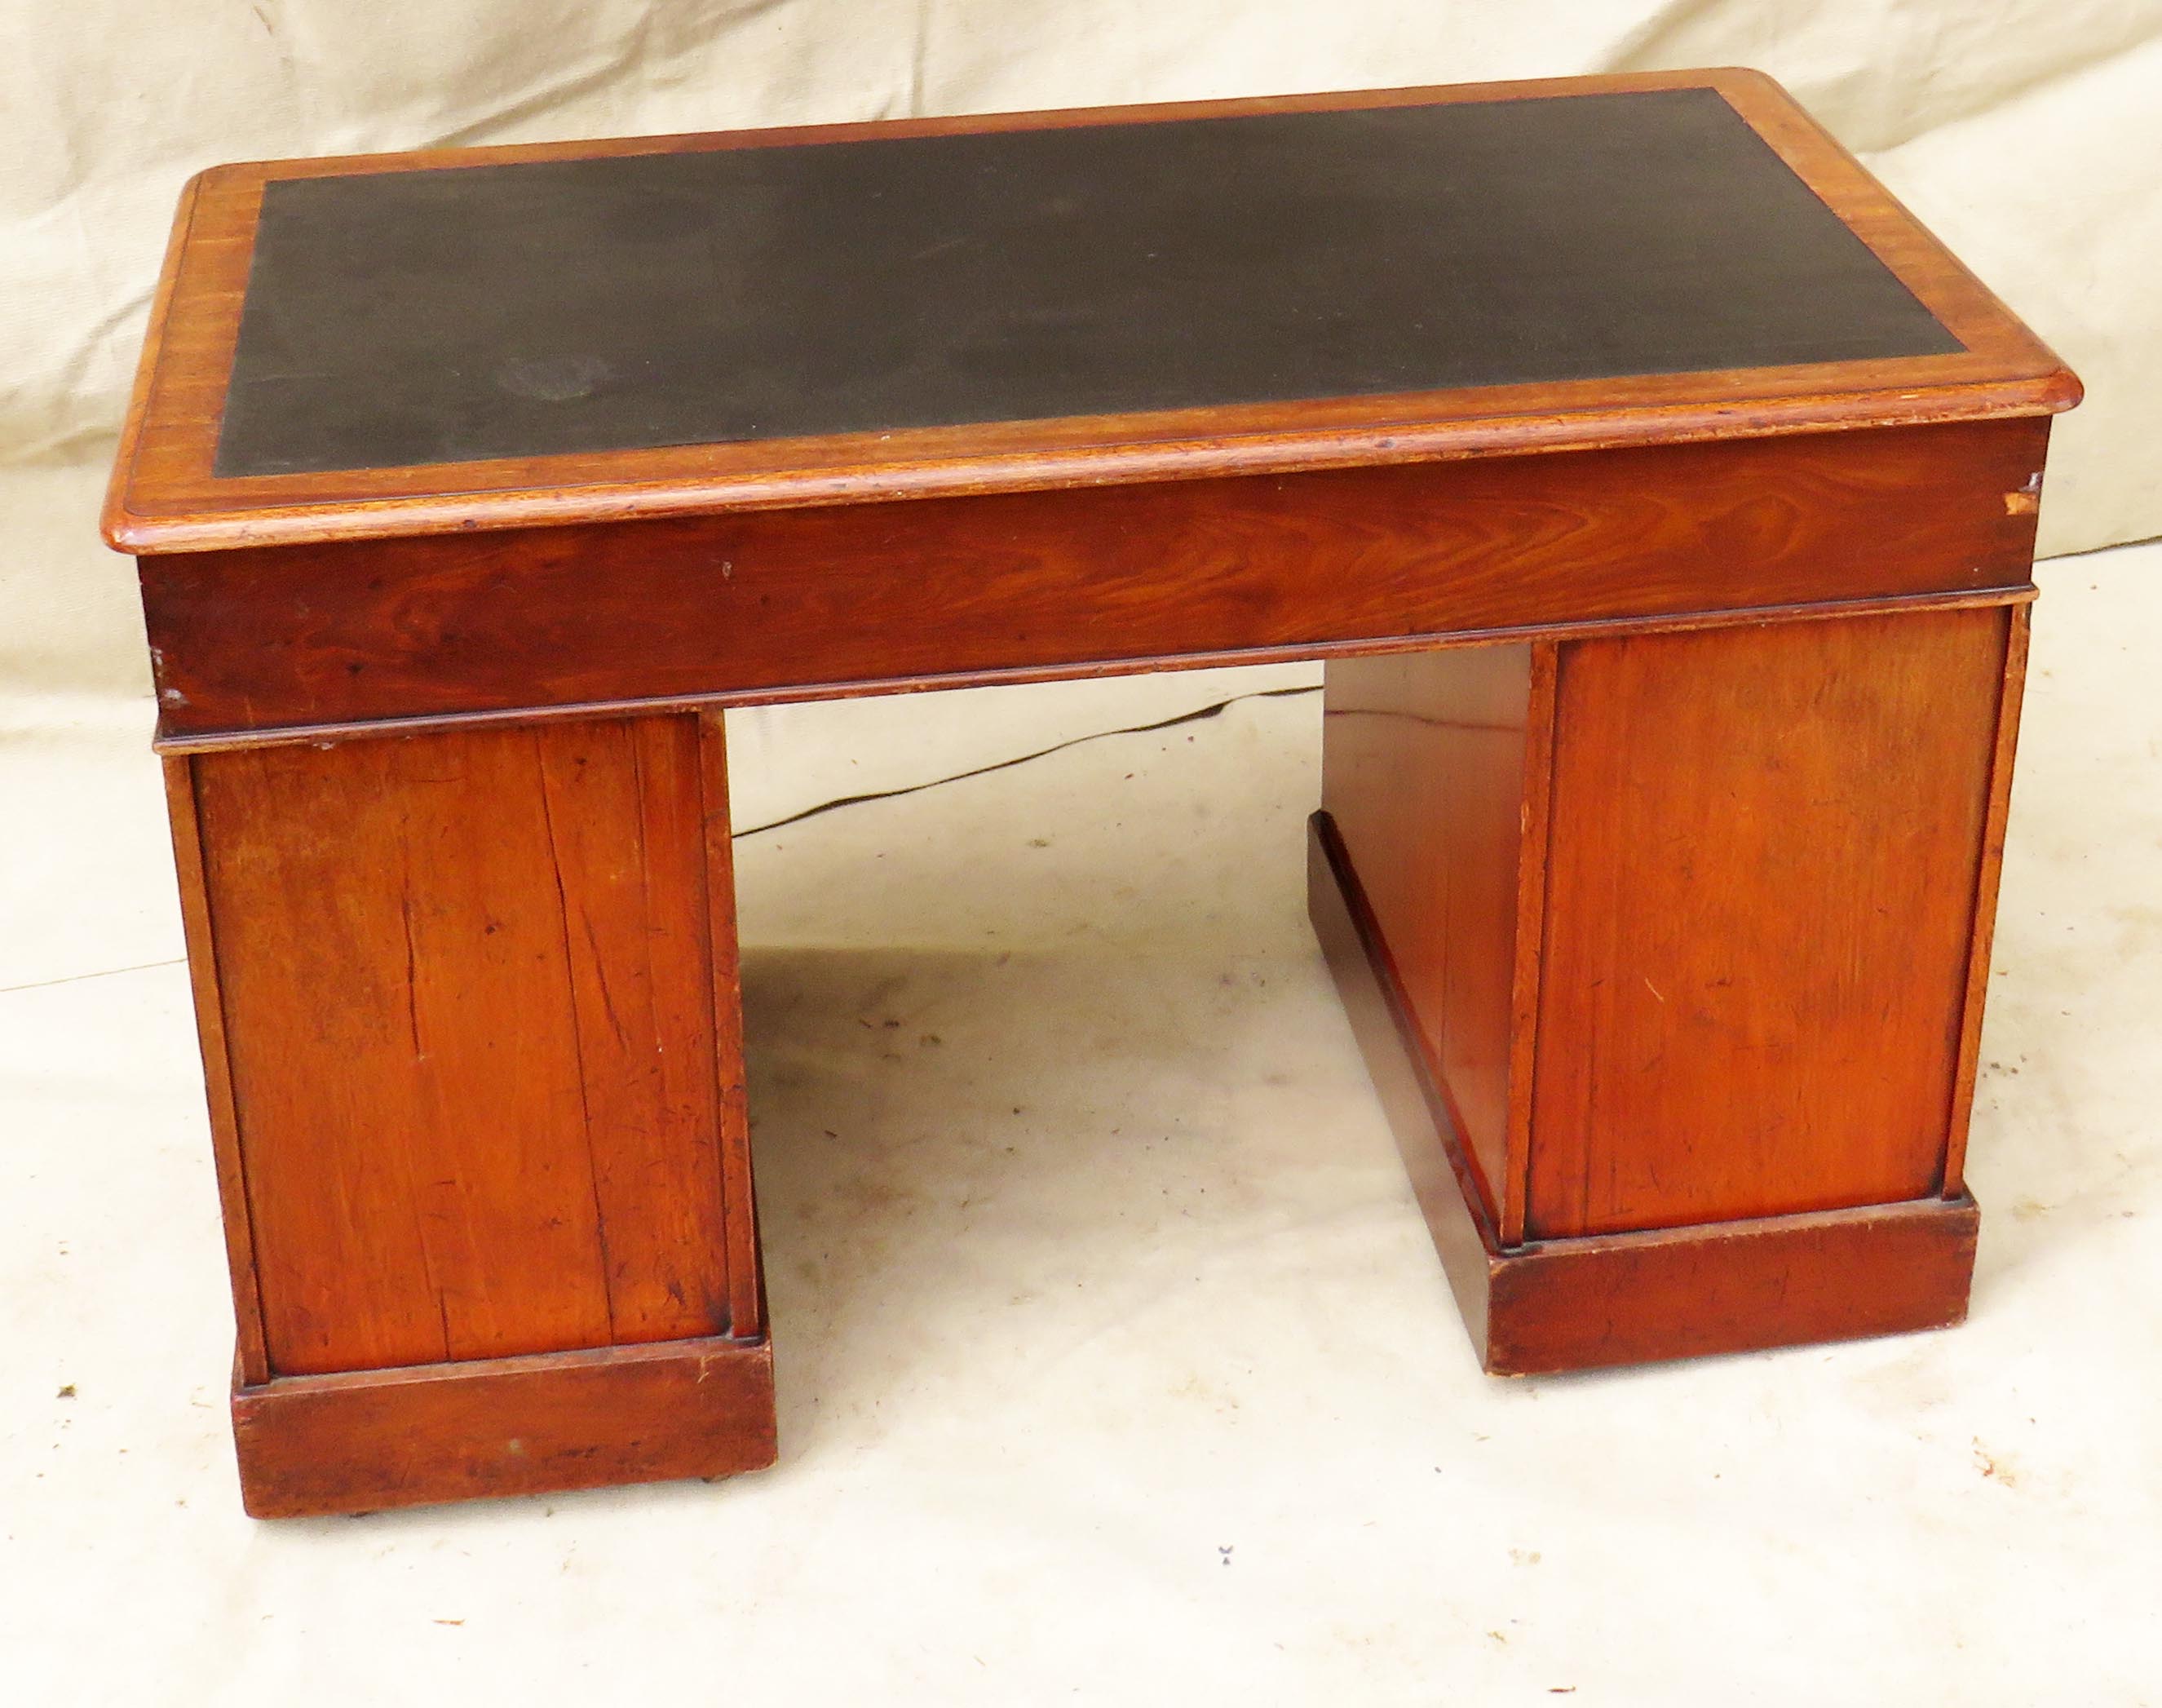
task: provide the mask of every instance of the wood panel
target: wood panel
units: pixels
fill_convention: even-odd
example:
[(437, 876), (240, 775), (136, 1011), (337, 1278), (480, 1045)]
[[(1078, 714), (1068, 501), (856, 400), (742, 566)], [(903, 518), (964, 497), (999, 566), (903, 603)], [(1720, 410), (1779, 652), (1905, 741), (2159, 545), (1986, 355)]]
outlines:
[[(116, 547), (144, 553), (583, 522), (610, 519), (1301, 469), (2050, 412), (2078, 401), (2077, 379), (1777, 85), (1755, 71), (1725, 69), (995, 115), (230, 165), (199, 175), (184, 196), (104, 514), (105, 535)], [(1965, 347), (1948, 355), (1828, 362), (1026, 420), (303, 474), (217, 478), (213, 459), (266, 185), (285, 180), (480, 166), (1178, 122), (1190, 119), (1534, 100), (1690, 89), (1714, 90)]]
[(2011, 609), (1981, 868), (1976, 889), (1973, 926), (1943, 1188), (1947, 1197), (1964, 1192), (1965, 1161), (1978, 1068), (2011, 791), (2029, 645), (2031, 606), (2023, 604)]
[(996, 497), (144, 559), (140, 572), (166, 739), (546, 706), (761, 695), (1125, 667), (1262, 650), (1283, 657), (1350, 643), (1631, 618), (2024, 586), (2036, 525), (2031, 503), (2047, 440), (2045, 421), (2017, 420), (1839, 435)]
[(285, 1377), (233, 1390), (232, 1413), (245, 1510), (256, 1517), (300, 1517), (740, 1472), (771, 1465), (776, 1455), (771, 1351), (766, 1341), (704, 1339), (371, 1372)]
[(1961, 1195), (1535, 1244), (1491, 1260), (1485, 1366), (1494, 1374), (1532, 1375), (1946, 1328), (1966, 1319), (1980, 1223), (1977, 1204)]
[(1956, 1197), (1537, 1243), (1506, 1251), (1484, 1206), (1376, 922), (1327, 813), (1313, 819), (1308, 889), (1313, 922), (1481, 1366), (1491, 1373), (1525, 1376), (1945, 1327), (1966, 1316), (1979, 1215), (1971, 1198)]
[(728, 1325), (723, 1236), (722, 1120), (732, 1105), (719, 1096), (706, 890), (707, 831), (694, 718), (603, 721), (202, 756), (192, 762), (269, 1369), (285, 1375), (492, 1357), (724, 1332)]
[(1482, 647), (1331, 663), (1324, 678), (1323, 802), (1372, 907), (1423, 1048), (1465, 1144), (1490, 1218), (1502, 1222), (1510, 1121), (1511, 1054), (1533, 649), (1520, 645)]
[(1470, 1161), (1470, 1149), (1439, 1085), (1430, 1049), (1358, 875), (1329, 812), (1313, 814), (1308, 828), (1308, 894), (1310, 918), (1443, 1268), (1472, 1341), (1483, 1352), (1489, 1331), (1490, 1258), (1501, 1249), (1500, 1235)]
[(217, 958), (205, 885), (203, 853), (195, 789), (195, 763), (186, 758), (166, 757), (162, 765), (212, 1141), (236, 1320), (236, 1361), (240, 1380), (260, 1383), (269, 1373), (241, 1153)]
[(763, 1273), (757, 1225), (743, 1045), (740, 969), (724, 713), (716, 708), (697, 714), (697, 749), (703, 815), (705, 899), (718, 1084), (724, 1256), (728, 1288), (727, 1319), (738, 1339), (765, 1332)]
[(1987, 609), (1888, 615), (1587, 643), (1562, 649), (1558, 683), (1548, 896), (1532, 1120), (1528, 1233), (1548, 1239), (1917, 1199), (1938, 1193), (1944, 1177), (2010, 615)]

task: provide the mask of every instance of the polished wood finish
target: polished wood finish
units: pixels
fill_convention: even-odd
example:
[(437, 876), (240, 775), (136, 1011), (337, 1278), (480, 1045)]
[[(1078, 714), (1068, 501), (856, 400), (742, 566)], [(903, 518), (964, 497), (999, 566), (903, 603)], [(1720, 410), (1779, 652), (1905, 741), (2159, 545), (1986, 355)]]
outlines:
[(697, 723), (678, 716), (213, 755), (193, 760), (198, 816), (269, 1370), (278, 1375), (347, 1371), (713, 1335), (730, 1328), (723, 1243), (723, 1114), (739, 1123), (741, 1069), (734, 1014), (717, 1030)]
[[(1329, 661), (1313, 911), (1418, 1195), (1486, 1367), (1528, 1373), (1941, 1324), (1964, 1311), (1977, 1215), (1961, 1183), (2021, 678), (2047, 417), (2079, 396), (2063, 366), (1767, 79), (1723, 71), (221, 167), (190, 185), (161, 284), (104, 520), (108, 540), (138, 555), (238, 1327), (234, 1416), (249, 1510), (284, 1515), (744, 1469), (771, 1460), (774, 1413), (744, 1085), (723, 708), (737, 704), (1282, 658)], [(655, 156), (639, 182), (731, 183), (809, 163), (706, 171), (713, 151), (836, 144), (870, 151), (915, 138), (980, 138), (939, 155), (1018, 159), (1001, 134), (1124, 128), (1042, 148), (1062, 159), (1155, 145), (1179, 121), (1240, 118), (1249, 137), (1420, 130), (1432, 106), (1526, 102), (1434, 133), (1556, 128), (1539, 102), (1650, 91), (1758, 159), (1721, 101), (1817, 200), (1705, 274), (1735, 280), (1734, 327), (1684, 325), (1685, 282), (1663, 277), (1595, 360), (1574, 321), (1567, 373), (1478, 348), (1476, 317), (1418, 332), (1425, 354), (1519, 363), (1446, 389), (1287, 397), (1222, 368), (1154, 408), (1087, 414), (1078, 399), (1135, 373), (1014, 374), (998, 408), (1067, 413), (956, 421), (951, 387), (819, 434), (640, 448), (593, 412), (546, 423), (549, 453), (220, 478), (213, 466), (268, 191), (287, 209), (352, 205), (299, 181)], [(1829, 211), (1924, 311), (1849, 300), (1862, 358), (1636, 373), (1703, 337), (1841, 337), (1785, 298), (1788, 244)], [(1595, 318), (1585, 245), (1510, 270)], [(294, 460), (336, 461), (381, 426), (362, 408), (305, 426)], [(1371, 352), (1409, 336), (1382, 316), (1345, 345)], [(1216, 351), (1259, 349), (1285, 298)], [(1836, 230), (1815, 252), (1877, 279)], [(1025, 291), (993, 315), (1036, 338)], [(1207, 290), (1238, 281), (1219, 231)], [(1301, 129), (1272, 115), (1369, 115)]]
[(199, 1047), (203, 1068), (210, 1128), (237, 1325), (236, 1364), (238, 1381), (258, 1384), (270, 1375), (256, 1270), (253, 1239), (218, 969), (217, 943), (211, 918), (192, 762), (184, 758), (166, 757), (162, 763)]
[[(727, 1281), (725, 1319), (736, 1339), (765, 1335), (766, 1328), (742, 1043), (741, 986), (724, 718), (719, 711), (708, 711), (697, 718), (699, 786), (697, 797), (705, 860), (703, 899), (708, 935), (707, 986), (711, 997), (717, 1080), (717, 1152), (722, 1182), (723, 1267)], [(655, 1177), (642, 1189), (669, 1188), (665, 1177)]]
[(1979, 1220), (1966, 1196), (1504, 1246), (1484, 1205), (1463, 1144), (1381, 929), (1327, 813), (1313, 820), (1309, 871), (1309, 905), (1319, 938), (1483, 1369), (1495, 1375), (1533, 1375), (1951, 1326), (1965, 1317)]
[(1924, 594), (1960, 595), (2026, 584), (2037, 516), (2004, 502), (2039, 479), (2048, 425), (2034, 420), (1318, 473), (1298, 478), (1201, 481), (598, 526), (144, 558), (140, 570), (165, 742), (217, 745), (268, 732), (334, 733), (393, 716), (427, 718), (542, 706), (758, 699), (999, 680), (1401, 647), (1456, 635)]
[(1548, 1239), (1924, 1198), (1943, 1186), (2010, 612), (1986, 609), (1905, 614), (1570, 645), (1560, 652), (1545, 934), (1526, 1232)]
[[(189, 185), (105, 512), (106, 537), (118, 548), (145, 553), (611, 520), (626, 518), (1317, 468), (2050, 412), (2077, 402), (2078, 383), (2055, 358), (1768, 78), (1731, 69), (1103, 109), (253, 164), (212, 169)], [(219, 479), (212, 470), (264, 185), (276, 180), (500, 164), (1258, 114), (1518, 100), (1687, 88), (1714, 89), (1965, 347), (1951, 354), (1073, 416), (361, 470)]]
[(2024, 608), (2008, 603), (1572, 641), (1553, 647), (1552, 694), (1533, 693), (1533, 655), (1510, 647), (1329, 666), (1323, 802), (1360, 882), (1483, 1209), (1501, 1246), (1956, 1194), (1987, 946), (1977, 931), (1992, 907)]
[(1520, 899), (1536, 898), (1542, 844), (1526, 835), (1525, 782), (1536, 743), (1532, 737), (1533, 647), (1497, 645), (1330, 663), (1324, 679), (1323, 807), (1350, 846), (1375, 849), (1366, 891), (1401, 991), (1489, 1216), (1500, 1220), (1509, 1165), (1518, 931), (1539, 926), (1521, 917)]
[(1962, 1196), (1530, 1244), (1492, 1262), (1486, 1365), (1496, 1375), (1534, 1375), (1948, 1328), (1966, 1320), (1980, 1221), (1973, 1199)]
[(260, 1385), (235, 1385), (233, 1410), (245, 1509), (257, 1517), (300, 1517), (734, 1473), (770, 1465), (776, 1455), (771, 1351), (766, 1342), (712, 1338), (350, 1374), (281, 1377)]
[(1987, 817), (1971, 927), (1966, 986), (1942, 1187), (1947, 1196), (1964, 1191), (1965, 1160), (1980, 1058), (1981, 1034), (1990, 978), (1990, 963), (2029, 650), (2031, 606), (2021, 605), (2011, 609), (2005, 650), (2005, 671), (1998, 700)]

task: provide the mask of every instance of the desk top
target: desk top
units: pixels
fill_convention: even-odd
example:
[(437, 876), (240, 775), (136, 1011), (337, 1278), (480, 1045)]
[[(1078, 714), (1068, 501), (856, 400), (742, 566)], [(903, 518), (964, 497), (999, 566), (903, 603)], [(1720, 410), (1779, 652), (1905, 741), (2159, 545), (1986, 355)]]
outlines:
[(175, 234), (106, 520), (114, 545), (149, 552), (1319, 467), (2045, 411), (2076, 400), (2076, 381), (1767, 79), (1724, 71), (840, 127), (221, 167), (191, 184)]

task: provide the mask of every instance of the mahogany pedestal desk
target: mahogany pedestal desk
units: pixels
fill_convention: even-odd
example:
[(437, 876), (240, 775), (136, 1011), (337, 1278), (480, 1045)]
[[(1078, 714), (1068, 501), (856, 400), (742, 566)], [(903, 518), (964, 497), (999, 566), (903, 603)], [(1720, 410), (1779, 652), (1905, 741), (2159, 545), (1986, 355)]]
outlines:
[(105, 517), (108, 541), (138, 557), (238, 1326), (233, 1413), (248, 1509), (289, 1515), (751, 1469), (776, 1455), (770, 1362), (747, 1141), (723, 714), (728, 705), (1262, 660), (1325, 659), (1324, 790), (1312, 828), (1312, 911), (1486, 1368), (1542, 1372), (1947, 1324), (1965, 1314), (1977, 1218), (1961, 1173), (2017, 713), (2047, 420), (2079, 394), (2060, 364), (1769, 81), (1728, 71), (222, 166), (186, 191)]

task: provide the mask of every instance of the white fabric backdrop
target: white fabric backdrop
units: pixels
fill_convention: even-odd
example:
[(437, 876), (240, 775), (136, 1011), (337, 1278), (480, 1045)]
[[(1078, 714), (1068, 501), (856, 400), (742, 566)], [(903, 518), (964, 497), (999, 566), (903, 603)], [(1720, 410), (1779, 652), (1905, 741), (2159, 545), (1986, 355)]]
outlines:
[[(2084, 373), (2092, 400), (2063, 424), (2043, 520), (2052, 551), (2162, 531), (2151, 447), (2162, 421), (2162, 6), (2151, 0), (0, 0), (0, 1672), (24, 1702), (589, 1698), (598, 1667), (628, 1695), (695, 1701), (1339, 1700), (1665, 1700), (1891, 1703), (2152, 1700), (2157, 1562), (2157, 1272), (2155, 768), (2162, 715), (2146, 639), (2162, 624), (2162, 546), (2057, 567), (2039, 614), (1971, 1165), (1987, 1215), (1975, 1319), (1959, 1333), (1535, 1385), (1478, 1376), (1298, 914), (1297, 819), (1313, 801), (1311, 702), (1266, 700), (1161, 738), (1129, 738), (744, 844), (747, 940), (763, 947), (764, 1011), (804, 1022), (788, 1050), (760, 1046), (769, 1250), (782, 1338), (783, 1465), (759, 1478), (318, 1526), (252, 1527), (239, 1516), (222, 1406), (226, 1288), (131, 567), (95, 541), (97, 495), (174, 195), (195, 168), (247, 156), (1741, 60), (1785, 79)], [(1289, 679), (1298, 668), (767, 710), (730, 718), (740, 821), (913, 781)], [(908, 981), (911, 1021), (945, 1040), (889, 1081), (858, 1026)], [(990, 1131), (1014, 1140), (989, 1205), (970, 1208)], [(1144, 1156), (1076, 1147), (1107, 1130), (1167, 1136)]]
[(2162, 0), (0, 0), (8, 50), (0, 59), (0, 457), (96, 453), (117, 420), (175, 193), (189, 172), (221, 159), (797, 122), (1729, 63), (1754, 64), (1778, 76), (2083, 373), (2091, 400), (2061, 426), (2043, 526), (2045, 555), (2162, 534), (2162, 492), (2151, 451), (2162, 426)]

